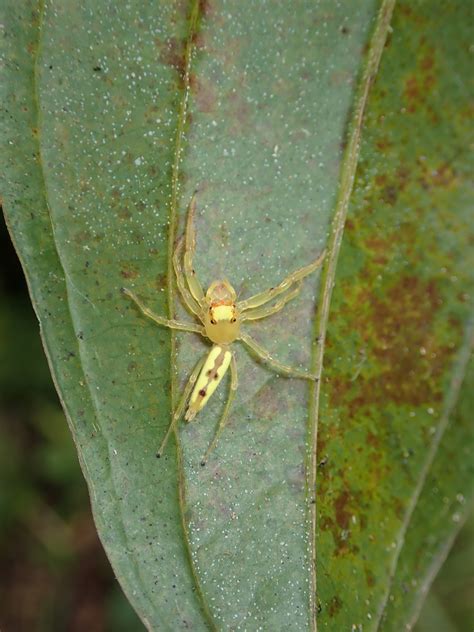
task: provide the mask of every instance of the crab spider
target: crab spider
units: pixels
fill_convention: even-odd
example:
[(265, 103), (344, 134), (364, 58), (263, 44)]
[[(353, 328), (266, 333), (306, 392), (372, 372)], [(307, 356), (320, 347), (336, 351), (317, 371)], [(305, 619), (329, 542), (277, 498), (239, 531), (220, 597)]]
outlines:
[(187, 383), (157, 455), (161, 456), (171, 432), (183, 414), (186, 421), (192, 421), (213, 394), (229, 367), (231, 375), (229, 395), (214, 437), (208, 448), (201, 464), (204, 465), (210, 453), (215, 447), (224, 428), (238, 384), (236, 360), (229, 346), (236, 340), (243, 342), (251, 351), (277, 373), (300, 379), (317, 380), (315, 375), (279, 362), (247, 333), (241, 331), (241, 324), (273, 315), (280, 310), (300, 292), (302, 280), (318, 268), (323, 262), (324, 252), (312, 263), (293, 272), (278, 285), (241, 301), (237, 301), (236, 292), (227, 280), (214, 280), (205, 294), (194, 270), (193, 259), (195, 248), (195, 232), (194, 227), (195, 195), (189, 205), (185, 234), (178, 242), (173, 257), (173, 265), (178, 289), (188, 310), (195, 315), (201, 324), (166, 319), (154, 313), (129, 289), (122, 287), (122, 292), (134, 301), (143, 314), (159, 325), (178, 330), (197, 333), (211, 341), (213, 345), (208, 355), (197, 363)]

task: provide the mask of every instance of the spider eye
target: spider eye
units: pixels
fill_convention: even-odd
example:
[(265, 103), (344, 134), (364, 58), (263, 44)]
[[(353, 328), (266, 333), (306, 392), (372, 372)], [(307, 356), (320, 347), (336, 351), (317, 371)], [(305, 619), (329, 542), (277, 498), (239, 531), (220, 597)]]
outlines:
[(231, 319), (231, 323), (235, 323), (236, 322), (236, 318), (235, 317)]
[(214, 319), (210, 319), (210, 323), (214, 325), (216, 324), (216, 321)]

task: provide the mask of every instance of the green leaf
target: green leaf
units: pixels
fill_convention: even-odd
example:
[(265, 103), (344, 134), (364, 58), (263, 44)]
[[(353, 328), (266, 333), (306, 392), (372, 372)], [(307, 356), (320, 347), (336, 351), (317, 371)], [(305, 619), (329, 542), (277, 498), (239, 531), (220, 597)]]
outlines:
[[(470, 343), (466, 329), (469, 318), (468, 201), (465, 150), (468, 98), (459, 73), (468, 68), (466, 7), (422, 2), (398, 5), (394, 25), (368, 105), (356, 186), (351, 199), (364, 108), (388, 31), (393, 2), (369, 0), (342, 6), (328, 0), (291, 3), (198, 1), (42, 3), (7, 0), (4, 11), (2, 99), (6, 112), (1, 135), (4, 144), (2, 185), (7, 221), (26, 273), (52, 372), (78, 449), (100, 537), (125, 592), (148, 629), (316, 629), (377, 629), (383, 617), (388, 630), (409, 620), (388, 598), (415, 568), (403, 564), (405, 535), (413, 533), (411, 547), (422, 547), (427, 534), (416, 510), (430, 493), (430, 476), (463, 436), (447, 432), (463, 378)], [(122, 286), (132, 287), (157, 314), (188, 318), (172, 282), (170, 258), (191, 196), (197, 190), (197, 272), (204, 286), (226, 275), (242, 297), (269, 288), (327, 248), (324, 269), (307, 280), (300, 296), (272, 318), (247, 327), (282, 362), (312, 368), (323, 376), (318, 386), (277, 376), (236, 344), (240, 385), (228, 424), (205, 469), (199, 466), (224, 404), (225, 383), (192, 425), (182, 425), (159, 462), (154, 456), (191, 368), (209, 346), (191, 333), (176, 335), (151, 323), (119, 292)], [(446, 485), (448, 495), (466, 477), (467, 452)], [(451, 539), (454, 531), (441, 524), (436, 533), (436, 548)], [(348, 229), (338, 258), (349, 199)]]
[[(371, 629), (400, 630), (413, 619), (412, 610), (429, 584), (430, 546), (441, 550), (459, 529), (456, 523), (443, 524), (444, 503), (441, 508), (431, 494), (440, 486), (432, 483), (463, 440), (471, 447), (459, 455), (451, 473), (443, 471), (443, 490), (450, 506), (457, 505), (456, 494), (473, 497), (469, 484), (473, 435), (467, 406), (460, 407), (460, 420), (455, 409), (473, 342), (472, 313), (473, 258), (468, 246), (472, 235), (469, 195), (470, 163), (466, 155), (469, 99), (462, 73), (469, 65), (469, 16), (465, 4), (420, 3), (397, 4), (389, 40), (369, 99), (358, 171), (340, 257), (328, 334), (318, 451), (321, 464), (318, 477), (318, 550), (320, 621), (330, 629), (349, 629), (353, 625)], [(414, 546), (425, 554), (423, 562), (412, 557)], [(465, 381), (465, 393), (472, 392), (472, 382)]]
[[(430, 585), (449, 551), (458, 531), (473, 508), (472, 497), (472, 483), (474, 471), (474, 428), (472, 422), (474, 383), (474, 364), (471, 358), (466, 374), (463, 389), (445, 432), (448, 436), (441, 442), (408, 526), (404, 544), (393, 580), (385, 617), (394, 631), (407, 621), (412, 625), (417, 618)], [(467, 541), (470, 545), (458, 561), (458, 567), (451, 572), (451, 578), (458, 579), (458, 584), (451, 588), (453, 596), (459, 595), (467, 582), (467, 573), (471, 573), (474, 559), (472, 528)], [(465, 576), (463, 577), (460, 569), (464, 569)], [(471, 601), (464, 599), (465, 605)], [(444, 628), (439, 624), (438, 629)]]

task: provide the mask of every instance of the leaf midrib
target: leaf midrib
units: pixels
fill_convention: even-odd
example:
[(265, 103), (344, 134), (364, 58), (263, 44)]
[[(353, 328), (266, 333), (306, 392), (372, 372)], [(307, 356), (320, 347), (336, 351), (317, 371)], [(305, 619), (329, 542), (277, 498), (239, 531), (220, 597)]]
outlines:
[[(178, 221), (179, 187), (179, 171), (185, 136), (185, 128), (190, 89), (190, 76), (192, 57), (194, 48), (193, 41), (197, 32), (202, 11), (200, 0), (191, 0), (191, 6), (188, 21), (188, 30), (184, 50), (184, 75), (182, 79), (182, 90), (178, 116), (171, 177), (171, 196), (169, 217), (167, 287), (168, 309), (169, 318), (175, 318), (175, 297), (177, 289), (174, 277), (173, 258)], [(209, 628), (217, 631), (217, 627), (213, 620), (212, 614), (204, 595), (192, 557), (191, 544), (185, 518), (186, 512), (186, 489), (182, 449), (176, 426), (174, 431), (177, 463), (179, 504), (184, 545), (186, 550), (186, 558)], [(170, 378), (171, 392), (171, 411), (174, 411), (177, 404), (177, 395), (179, 387), (177, 377), (177, 372), (173, 370), (176, 364), (177, 351), (176, 344), (177, 339), (174, 330), (170, 330), (171, 343), (170, 348), (170, 360), (171, 374)]]

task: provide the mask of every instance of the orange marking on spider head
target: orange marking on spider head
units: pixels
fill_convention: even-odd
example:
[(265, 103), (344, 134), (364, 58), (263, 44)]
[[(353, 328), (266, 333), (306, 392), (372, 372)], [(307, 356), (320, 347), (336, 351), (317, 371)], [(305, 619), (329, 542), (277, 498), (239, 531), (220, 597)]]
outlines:
[(227, 280), (220, 280), (212, 283), (206, 293), (206, 301), (210, 304), (214, 303), (217, 304), (232, 304), (236, 302), (236, 293), (234, 289)]

